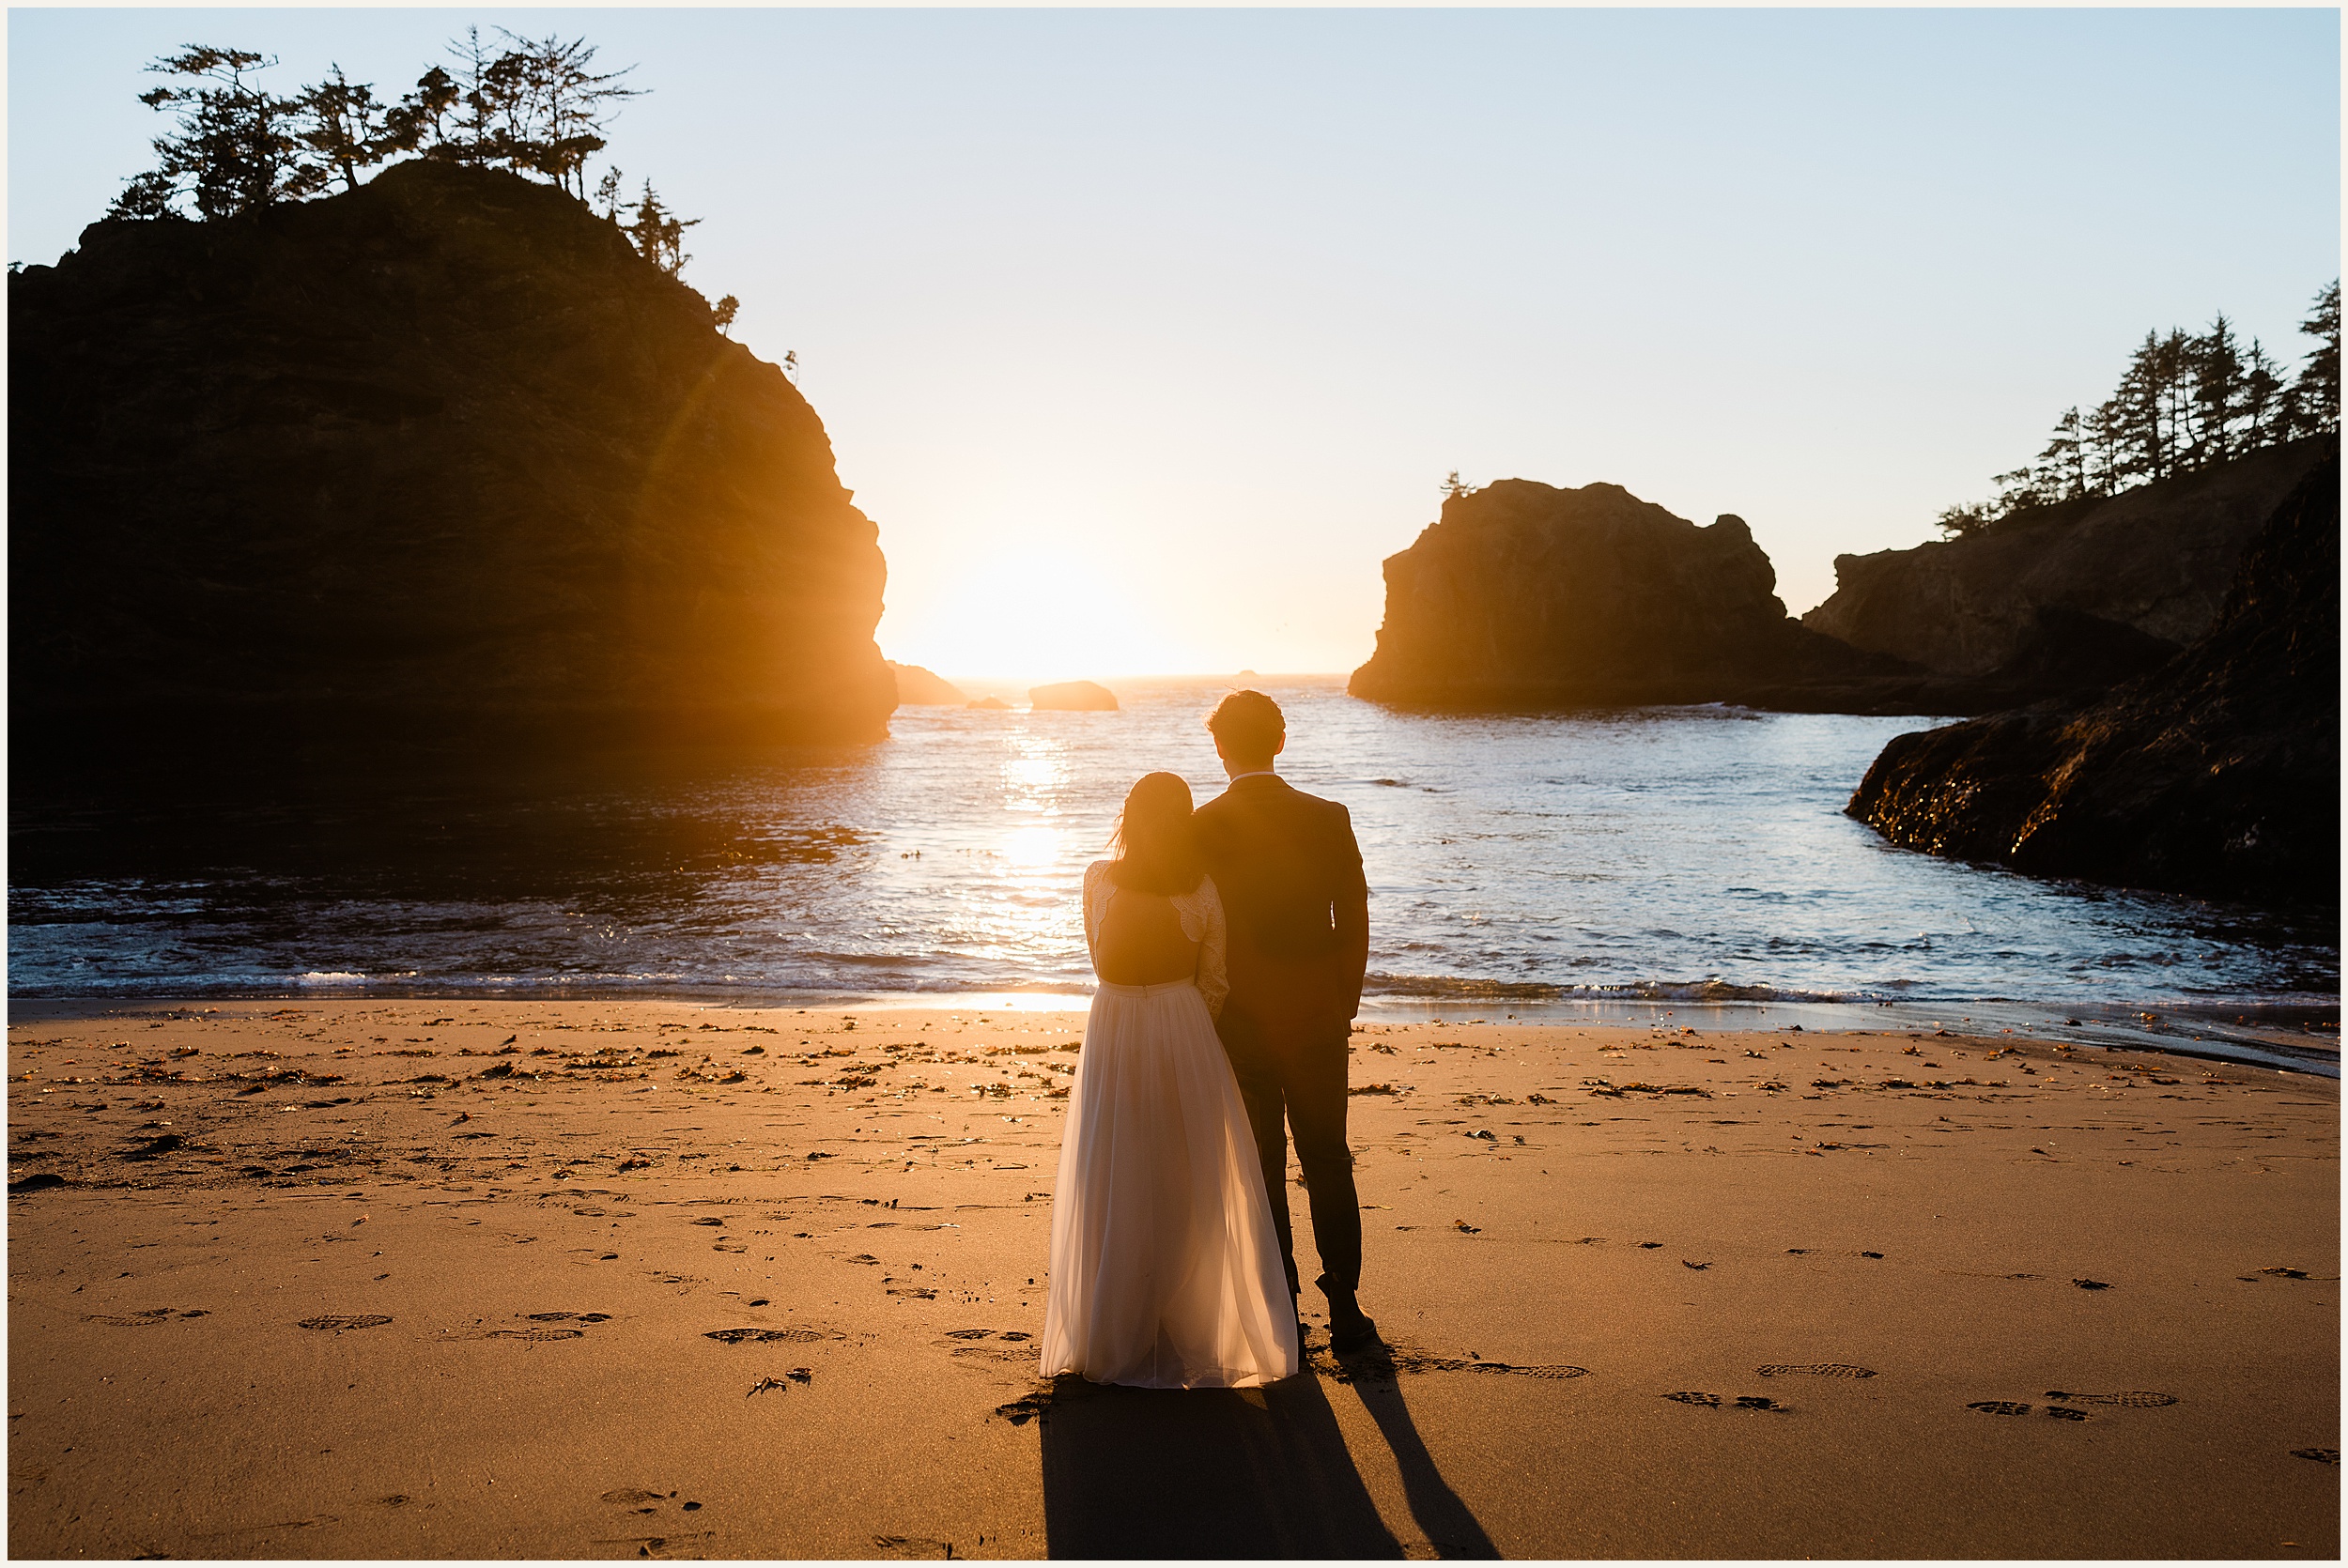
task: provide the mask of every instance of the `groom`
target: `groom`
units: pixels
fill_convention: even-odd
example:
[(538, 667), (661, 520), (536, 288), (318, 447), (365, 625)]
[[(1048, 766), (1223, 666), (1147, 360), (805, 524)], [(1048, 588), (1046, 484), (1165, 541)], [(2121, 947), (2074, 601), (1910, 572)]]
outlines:
[(1329, 1299), (1332, 1344), (1341, 1351), (1377, 1343), (1375, 1325), (1356, 1305), (1363, 1237), (1347, 1131), (1349, 1037), (1362, 989), (1367, 955), (1367, 892), (1360, 853), (1344, 806), (1293, 790), (1274, 772), (1274, 760), (1285, 746), (1285, 722), (1277, 704), (1259, 691), (1228, 694), (1207, 721), (1230, 787), (1194, 814), (1200, 852), (1227, 908), (1230, 992), (1217, 1025), (1251, 1120), (1292, 1296), (1300, 1290), (1286, 1185), (1287, 1132), (1292, 1128), (1323, 1272), (1317, 1282)]

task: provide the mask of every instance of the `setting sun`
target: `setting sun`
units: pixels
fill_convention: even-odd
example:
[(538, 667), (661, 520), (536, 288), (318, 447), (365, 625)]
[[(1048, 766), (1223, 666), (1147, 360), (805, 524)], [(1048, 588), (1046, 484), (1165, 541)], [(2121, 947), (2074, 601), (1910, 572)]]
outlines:
[(1201, 663), (1199, 652), (1158, 623), (1151, 613), (1160, 602), (1093, 560), (1034, 548), (994, 560), (934, 591), (925, 602), (891, 606), (877, 637), (888, 656), (958, 677), (991, 676), (1035, 682), (1186, 669)]

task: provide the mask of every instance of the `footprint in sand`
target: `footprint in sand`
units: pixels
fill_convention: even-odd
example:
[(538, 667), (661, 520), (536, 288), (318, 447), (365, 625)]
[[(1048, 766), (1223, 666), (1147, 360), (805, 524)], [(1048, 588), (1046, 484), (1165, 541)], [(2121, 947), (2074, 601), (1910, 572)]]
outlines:
[(176, 1316), (183, 1319), (209, 1315), (205, 1309), (174, 1309), (166, 1307), (128, 1314), (85, 1314), (82, 1321), (117, 1326), (146, 1326), (166, 1321)]
[(1966, 1407), (1980, 1412), (2002, 1416), (2025, 1416), (2033, 1408), (2030, 1404), (2004, 1400), (1987, 1400), (1969, 1403)]
[(934, 1539), (890, 1534), (877, 1534), (872, 1537), (875, 1557), (885, 1559), (936, 1558), (949, 1560), (954, 1555), (951, 1543)]
[[(1678, 1391), (1665, 1393), (1661, 1397), (1677, 1402), (1707, 1408), (1724, 1408), (1722, 1396), (1702, 1391)], [(1787, 1412), (1788, 1407), (1767, 1396), (1741, 1395), (1733, 1397), (1733, 1408), (1780, 1413)]]
[(2153, 1408), (2169, 1407), (2180, 1403), (2175, 1395), (2145, 1390), (2106, 1393), (2074, 1394), (2060, 1391), (2047, 1391), (2046, 1398), (2051, 1401), (2062, 1401), (2136, 1408)]
[(1873, 1370), (1848, 1363), (1816, 1363), (1813, 1364), (1774, 1364), (1762, 1366), (1756, 1369), (1758, 1375), (1764, 1376), (1801, 1375), (1860, 1379), (1872, 1377), (1877, 1375)]
[(499, 1329), (487, 1330), (483, 1337), (517, 1340), (534, 1343), (542, 1343), (579, 1339), (585, 1337), (582, 1330), (563, 1328), (533, 1328), (524, 1329)]
[(710, 1540), (716, 1533), (713, 1530), (677, 1534), (623, 1538), (599, 1538), (592, 1544), (638, 1546), (637, 1556), (647, 1557), (666, 1554), (668, 1548)]
[(340, 1332), (388, 1325), (394, 1321), (391, 1316), (378, 1314), (327, 1314), (301, 1320), (297, 1326), (316, 1330)]
[(2340, 1451), (2335, 1448), (2309, 1447), (2290, 1451), (2294, 1456), (2337, 1467), (2340, 1463)]
[(811, 1386), (812, 1369), (800, 1367), (792, 1369), (780, 1379), (770, 1376), (763, 1377), (749, 1390), (747, 1397), (772, 1390), (787, 1391), (792, 1385)]
[(778, 1328), (746, 1327), (705, 1331), (703, 1337), (728, 1344), (759, 1343), (806, 1343), (838, 1337), (825, 1331), (808, 1328)]
[(1382, 1343), (1341, 1354), (1320, 1346), (1308, 1346), (1306, 1360), (1313, 1367), (1343, 1384), (1359, 1377), (1392, 1379), (1403, 1374), (1418, 1375), (1432, 1372), (1470, 1372), (1561, 1380), (1588, 1376), (1588, 1368), (1559, 1364), (1518, 1364), (1474, 1356), (1459, 1357), (1433, 1353), (1407, 1344)]
[(1053, 1397), (1049, 1391), (1040, 1391), (996, 1407), (992, 1412), (993, 1416), (1006, 1421), (1016, 1427), (1046, 1414)]

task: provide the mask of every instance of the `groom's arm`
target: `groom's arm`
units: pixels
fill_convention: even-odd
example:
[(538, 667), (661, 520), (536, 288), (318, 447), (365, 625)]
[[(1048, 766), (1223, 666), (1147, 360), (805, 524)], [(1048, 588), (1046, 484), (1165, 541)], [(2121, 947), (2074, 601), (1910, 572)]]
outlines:
[(1367, 889), (1360, 850), (1351, 825), (1350, 814), (1340, 804), (1336, 817), (1338, 874), (1332, 905), (1344, 997), (1349, 998), (1348, 1019), (1357, 1015), (1366, 975), (1368, 943)]

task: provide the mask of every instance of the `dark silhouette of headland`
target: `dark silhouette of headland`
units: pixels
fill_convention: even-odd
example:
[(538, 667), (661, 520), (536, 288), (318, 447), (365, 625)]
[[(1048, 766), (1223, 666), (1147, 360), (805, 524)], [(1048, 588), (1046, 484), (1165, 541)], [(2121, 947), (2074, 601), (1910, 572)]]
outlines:
[[(886, 575), (874, 528), (839, 481), (823, 423), (783, 373), (720, 331), (733, 314), (680, 281), (682, 225), (647, 192), (632, 223), (584, 200), (580, 130), (512, 133), (492, 115), (499, 59), (468, 76), (428, 72), (412, 106), (441, 118), (358, 139), (379, 160), (404, 137), (416, 155), (317, 200), (282, 168), (260, 181), (191, 129), (57, 264), (9, 278), (11, 686), (16, 738), (55, 744), (160, 723), (181, 736), (253, 732), (381, 745), (491, 740), (499, 746), (878, 739), (897, 696), (873, 638)], [(260, 138), (301, 103), (218, 87), (212, 108)], [(184, 76), (195, 66), (258, 57), (209, 50), (160, 65)], [(201, 222), (168, 205), (175, 167), (196, 195)]]
[(1386, 609), (1375, 653), (1350, 680), (1353, 695), (1405, 707), (1599, 707), (1722, 701), (1812, 711), (1875, 711), (1889, 689), (1913, 684), (1918, 670), (1895, 658), (1864, 653), (1790, 619), (1776, 593), (1775, 570), (1740, 518), (1725, 515), (1702, 528), (1609, 483), (1567, 489), (1514, 478), (1475, 489), (1449, 486), (1440, 517), (1412, 546), (1385, 561)]
[(2213, 630), (2160, 669), (2087, 703), (2051, 702), (1897, 738), (1877, 757), (1848, 810), (1903, 846), (2046, 874), (2267, 902), (2335, 905), (2339, 897), (2340, 461), (2334, 453), (2295, 486), (2248, 547)]
[(2285, 497), (2337, 450), (2337, 437), (2315, 436), (2257, 450), (2209, 469), (2184, 472), (2112, 495), (2089, 495), (2017, 513), (2000, 524), (1910, 548), (1836, 558), (1837, 592), (1803, 617), (1803, 624), (1865, 650), (1908, 660), (1968, 692), (1958, 711), (1982, 712), (2103, 690), (2158, 667), (2214, 626), (2246, 551)]

